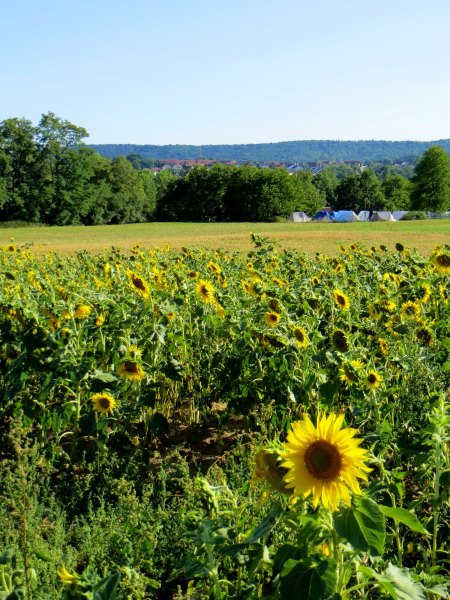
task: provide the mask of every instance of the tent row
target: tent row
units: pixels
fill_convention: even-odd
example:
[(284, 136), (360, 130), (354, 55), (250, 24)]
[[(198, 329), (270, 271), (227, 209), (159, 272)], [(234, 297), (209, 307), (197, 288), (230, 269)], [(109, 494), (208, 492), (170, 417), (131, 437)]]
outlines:
[(312, 217), (308, 216), (305, 212), (301, 211), (292, 213), (288, 219), (289, 221), (300, 222), (307, 222), (311, 221), (316, 222), (334, 222), (381, 221), (399, 221), (408, 211), (397, 211), (393, 212), (385, 211), (361, 211), (358, 215), (353, 211), (347, 210), (335, 211), (321, 210)]

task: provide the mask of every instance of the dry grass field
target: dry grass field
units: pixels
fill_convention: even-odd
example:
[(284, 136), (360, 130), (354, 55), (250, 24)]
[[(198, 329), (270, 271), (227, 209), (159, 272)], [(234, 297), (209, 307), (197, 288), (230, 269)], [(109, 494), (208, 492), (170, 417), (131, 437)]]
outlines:
[(355, 242), (368, 248), (382, 244), (392, 249), (398, 241), (410, 248), (414, 248), (424, 255), (428, 255), (437, 244), (450, 243), (450, 220), (428, 220), (418, 221), (337, 224), (295, 223), (291, 222), (275, 223), (147, 223), (124, 225), (91, 226), (0, 228), (0, 245), (8, 244), (12, 237), (17, 246), (31, 248), (35, 254), (41, 255), (50, 252), (68, 254), (83, 251), (98, 253), (113, 246), (128, 251), (133, 245), (139, 244), (145, 249), (168, 246), (174, 250), (184, 246), (192, 248), (219, 248), (235, 251), (248, 251), (251, 247), (251, 233), (277, 240), (280, 248), (296, 249), (311, 255), (318, 251), (332, 256), (339, 252), (339, 246)]

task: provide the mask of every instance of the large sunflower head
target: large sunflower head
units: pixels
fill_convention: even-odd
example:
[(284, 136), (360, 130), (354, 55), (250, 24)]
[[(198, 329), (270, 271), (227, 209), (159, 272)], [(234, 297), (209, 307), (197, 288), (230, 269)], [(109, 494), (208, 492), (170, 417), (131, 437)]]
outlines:
[(342, 290), (335, 289), (333, 292), (333, 297), (336, 304), (340, 309), (347, 310), (350, 308), (350, 303), (348, 298), (346, 294), (341, 291)]
[(442, 252), (437, 252), (433, 257), (432, 261), (437, 271), (443, 274), (450, 275), (450, 254)]
[(144, 298), (148, 298), (150, 294), (150, 290), (146, 281), (139, 275), (129, 270), (128, 275), (129, 281), (132, 288), (136, 292)]
[(273, 311), (272, 311), (265, 313), (264, 317), (266, 322), (269, 326), (274, 327), (278, 324), (281, 318), (280, 314), (277, 313)]
[(316, 427), (306, 414), (301, 421), (294, 422), (283, 446), (281, 467), (289, 469), (284, 478), (287, 488), (291, 488), (294, 496), (305, 498), (311, 495), (314, 507), (321, 503), (324, 507), (336, 510), (341, 499), (349, 506), (351, 502), (350, 491), (356, 494), (361, 494), (358, 478), (367, 481), (367, 474), (370, 470), (365, 463), (369, 458), (366, 450), (359, 447), (361, 440), (355, 439), (356, 430), (349, 428), (341, 429), (344, 416), (332, 414), (319, 416)]
[(309, 339), (307, 333), (304, 328), (298, 326), (293, 328), (292, 333), (298, 347), (303, 349), (307, 347), (309, 344)]
[(76, 307), (74, 315), (76, 319), (84, 319), (89, 316), (92, 310), (90, 306), (85, 304), (83, 304)]
[(215, 302), (214, 293), (215, 293), (214, 286), (210, 282), (200, 279), (196, 286), (196, 294), (203, 302), (211, 304)]
[(123, 379), (135, 382), (139, 382), (145, 377), (145, 373), (141, 366), (136, 360), (126, 359), (119, 363), (117, 371), (118, 371), (119, 376)]
[(117, 405), (117, 403), (114, 397), (108, 393), (104, 392), (94, 394), (91, 398), (93, 405), (95, 411), (106, 415), (110, 412), (114, 411)]
[(382, 376), (377, 372), (374, 370), (370, 370), (367, 374), (364, 381), (364, 384), (367, 389), (372, 390), (378, 388), (383, 380)]

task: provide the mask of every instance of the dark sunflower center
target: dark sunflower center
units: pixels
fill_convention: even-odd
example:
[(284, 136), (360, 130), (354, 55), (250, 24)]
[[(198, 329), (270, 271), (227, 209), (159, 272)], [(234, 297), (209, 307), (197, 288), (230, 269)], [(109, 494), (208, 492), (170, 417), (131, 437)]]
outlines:
[(356, 382), (358, 381), (358, 377), (354, 374), (352, 372), (347, 365), (344, 365), (344, 372), (348, 380), (353, 381), (351, 382)]
[(143, 291), (145, 291), (145, 285), (141, 278), (135, 277), (133, 277), (132, 280), (135, 287)]
[(339, 295), (337, 295), (337, 299), (338, 303), (342, 306), (345, 306), (346, 304), (346, 300), (343, 296)]
[(110, 399), (106, 397), (101, 397), (98, 401), (99, 404), (102, 409), (109, 409), (110, 407)]
[(450, 265), (450, 257), (444, 254), (442, 255), (438, 255), (436, 260), (439, 265), (445, 267), (449, 267)]
[(126, 371), (129, 373), (135, 374), (138, 373), (138, 367), (137, 363), (130, 361), (124, 361), (124, 364), (123, 362)]
[(201, 294), (205, 296), (208, 296), (209, 292), (208, 288), (206, 286), (202, 286), (201, 289)]
[(334, 333), (333, 337), (333, 341), (336, 347), (340, 350), (344, 350), (344, 351), (348, 350), (348, 345), (346, 337), (344, 333), (339, 331)]
[(308, 448), (305, 454), (305, 463), (306, 467), (313, 477), (324, 480), (333, 480), (339, 475), (342, 463), (341, 456), (336, 446), (324, 440), (319, 440), (312, 443)]
[(305, 339), (305, 337), (302, 331), (298, 330), (295, 332), (295, 336), (297, 340), (301, 343), (303, 343)]
[(371, 384), (375, 384), (377, 382), (377, 378), (375, 374), (371, 373), (370, 373), (367, 378), (368, 382)]

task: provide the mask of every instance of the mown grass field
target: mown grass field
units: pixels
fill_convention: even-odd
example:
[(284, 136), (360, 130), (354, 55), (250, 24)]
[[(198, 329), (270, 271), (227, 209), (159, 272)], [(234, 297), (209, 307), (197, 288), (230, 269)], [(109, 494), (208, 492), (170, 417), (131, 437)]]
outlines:
[(415, 247), (422, 255), (428, 255), (437, 244), (447, 243), (450, 238), (450, 220), (427, 220), (386, 223), (308, 224), (287, 222), (281, 223), (151, 223), (87, 227), (83, 226), (59, 227), (32, 227), (0, 229), (0, 245), (5, 245), (12, 236), (17, 246), (29, 245), (36, 255), (54, 252), (68, 254), (84, 250), (95, 253), (114, 247), (126, 250), (139, 243), (144, 249), (168, 246), (174, 250), (184, 247), (220, 248), (233, 251), (248, 251), (251, 247), (250, 233), (277, 239), (280, 248), (289, 248), (312, 255), (317, 252), (335, 256), (339, 251), (339, 245), (355, 242), (369, 247), (382, 244), (391, 247), (398, 241), (409, 247)]

